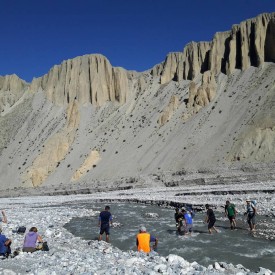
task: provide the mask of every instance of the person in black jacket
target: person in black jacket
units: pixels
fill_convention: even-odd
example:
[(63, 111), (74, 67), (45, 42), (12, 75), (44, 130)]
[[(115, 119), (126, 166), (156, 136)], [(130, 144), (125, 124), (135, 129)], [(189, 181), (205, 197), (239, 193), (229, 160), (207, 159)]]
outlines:
[(216, 220), (214, 212), (210, 207), (209, 204), (206, 204), (205, 207), (207, 210), (206, 215), (205, 222), (208, 223), (208, 230), (211, 235), (212, 233), (212, 228), (217, 234), (218, 232), (219, 231), (215, 228), (214, 224), (215, 225)]

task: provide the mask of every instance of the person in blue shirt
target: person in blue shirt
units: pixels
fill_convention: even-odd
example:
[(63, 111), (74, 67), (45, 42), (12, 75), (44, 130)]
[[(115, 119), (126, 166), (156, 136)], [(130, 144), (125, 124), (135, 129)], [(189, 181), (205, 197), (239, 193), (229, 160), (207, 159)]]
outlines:
[(3, 256), (8, 257), (8, 256), (11, 252), (10, 244), (11, 246), (11, 240), (6, 237), (6, 236), (2, 234), (2, 229), (0, 229), (0, 255)]
[(110, 212), (110, 208), (109, 206), (105, 206), (105, 210), (100, 213), (99, 217), (99, 221), (98, 225), (100, 226), (100, 230), (99, 241), (103, 240), (102, 239), (102, 236), (105, 232), (106, 236), (106, 242), (109, 242), (110, 228), (110, 224), (112, 224), (112, 216)]
[(184, 219), (185, 227), (185, 234), (189, 234), (191, 235), (193, 228), (193, 220), (192, 216), (190, 212), (183, 208), (182, 211)]

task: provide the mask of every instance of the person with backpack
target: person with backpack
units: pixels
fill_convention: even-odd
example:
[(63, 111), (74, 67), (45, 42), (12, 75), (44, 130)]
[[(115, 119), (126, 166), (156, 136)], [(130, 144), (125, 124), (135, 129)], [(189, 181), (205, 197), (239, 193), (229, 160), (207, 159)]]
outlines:
[(228, 200), (226, 201), (225, 210), (225, 216), (227, 216), (230, 222), (230, 224), (231, 230), (237, 229), (236, 228), (236, 219), (235, 221), (237, 210), (236, 212), (235, 205)]
[(251, 231), (254, 231), (256, 226), (256, 217), (255, 219), (256, 213), (256, 204), (255, 202), (250, 200), (251, 199), (247, 199), (246, 201), (247, 205), (247, 209), (245, 213), (246, 216), (247, 214), (247, 222), (249, 225)]

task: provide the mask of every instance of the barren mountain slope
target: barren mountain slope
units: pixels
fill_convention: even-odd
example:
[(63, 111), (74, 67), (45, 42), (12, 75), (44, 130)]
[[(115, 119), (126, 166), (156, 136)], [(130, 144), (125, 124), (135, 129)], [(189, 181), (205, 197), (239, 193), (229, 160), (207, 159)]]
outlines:
[[(274, 111), (275, 91), (275, 54), (271, 47), (274, 43), (275, 14), (264, 14), (235, 26), (228, 32), (215, 34), (214, 41), (188, 44), (182, 53), (170, 53), (164, 62), (145, 72), (139, 73), (113, 67), (103, 55), (88, 55), (65, 61), (60, 66), (54, 66), (48, 74), (28, 84), (19, 79), (4, 77), (0, 82), (0, 105), (1, 109), (0, 124), (0, 186), (1, 190), (22, 187), (64, 186), (86, 184), (100, 185), (105, 181), (127, 179), (128, 182), (135, 182), (140, 176), (181, 171), (216, 171), (249, 165), (269, 165), (275, 162), (275, 115)], [(241, 45), (239, 40), (246, 32), (248, 37), (243, 37)], [(189, 65), (185, 60), (193, 60)]]

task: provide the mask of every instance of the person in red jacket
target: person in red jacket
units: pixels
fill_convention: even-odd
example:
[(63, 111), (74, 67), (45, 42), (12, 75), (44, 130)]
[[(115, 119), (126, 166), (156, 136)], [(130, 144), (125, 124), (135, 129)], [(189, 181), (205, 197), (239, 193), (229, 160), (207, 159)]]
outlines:
[[(146, 228), (143, 226), (141, 226), (139, 232), (136, 237), (136, 241), (137, 249), (139, 252), (143, 252), (148, 253), (153, 249), (154, 250), (157, 248), (158, 240), (156, 237), (152, 236), (148, 233), (146, 232)], [(151, 250), (150, 243), (153, 242), (154, 242), (154, 244)]]

